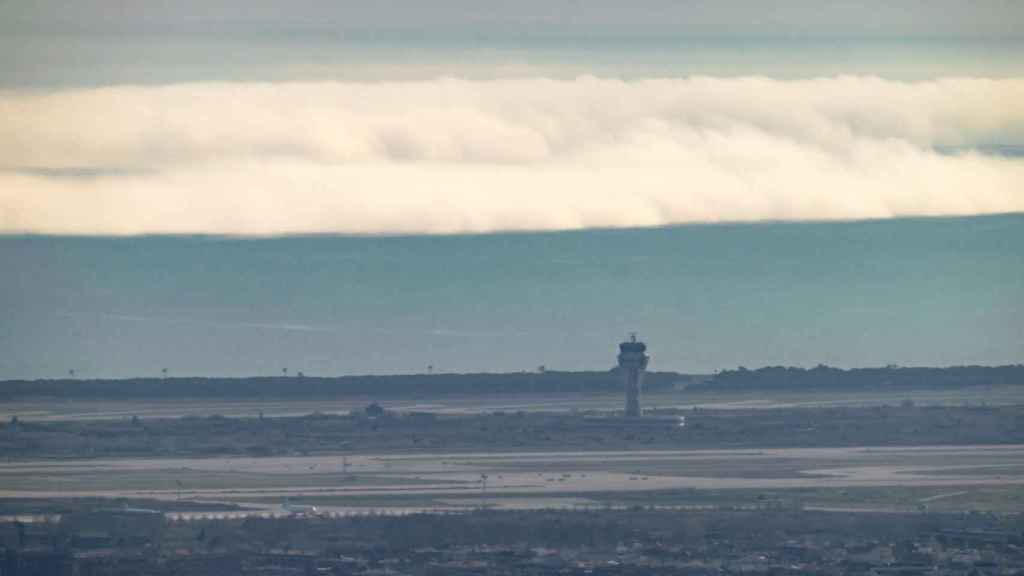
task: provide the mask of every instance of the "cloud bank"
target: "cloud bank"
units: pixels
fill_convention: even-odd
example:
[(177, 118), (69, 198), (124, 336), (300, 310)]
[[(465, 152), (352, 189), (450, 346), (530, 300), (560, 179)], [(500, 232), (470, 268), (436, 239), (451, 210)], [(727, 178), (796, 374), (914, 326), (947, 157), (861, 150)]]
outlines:
[(695, 78), (624, 81), (583, 76), (568, 81), (538, 78), (380, 82), (189, 84), (0, 93), (0, 231), (10, 233), (111, 234), (170, 233), (257, 234), (319, 233), (448, 233), (648, 226), (693, 222), (874, 218), (920, 215), (958, 215), (1024, 211), (1024, 158), (990, 152), (1024, 149), (1024, 79), (951, 78), (925, 82), (894, 82), (867, 76), (788, 81), (760, 78)]

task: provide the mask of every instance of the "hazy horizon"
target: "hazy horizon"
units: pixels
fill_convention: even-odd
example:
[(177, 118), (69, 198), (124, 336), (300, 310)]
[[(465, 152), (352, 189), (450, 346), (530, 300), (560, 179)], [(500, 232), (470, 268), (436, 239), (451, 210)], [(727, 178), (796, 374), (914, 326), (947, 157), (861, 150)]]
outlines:
[(227, 237), (0, 237), (0, 258), (19, 273), (1, 287), (6, 316), (0, 340), (0, 379), (63, 377), (73, 368), (78, 378), (156, 376), (166, 367), (172, 376), (278, 376), (283, 368), (313, 376), (423, 372), (491, 372), (548, 369), (606, 369), (612, 367), (617, 344), (634, 330), (650, 345), (651, 369), (705, 374), (726, 368), (778, 365), (851, 367), (897, 365), (1017, 364), (1024, 359), (1024, 214), (982, 217), (861, 221), (695, 225), (644, 229), (444, 236), (320, 236), (242, 239)]

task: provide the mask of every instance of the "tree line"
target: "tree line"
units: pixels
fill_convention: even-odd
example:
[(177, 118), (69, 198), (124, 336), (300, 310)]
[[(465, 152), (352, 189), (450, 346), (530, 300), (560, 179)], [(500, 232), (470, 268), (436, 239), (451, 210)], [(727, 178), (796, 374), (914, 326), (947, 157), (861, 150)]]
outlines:
[[(407, 397), (465, 394), (534, 394), (619, 392), (623, 386), (617, 370), (564, 372), (547, 370), (542, 372), (339, 376), (335, 377), (290, 376), (222, 378), (187, 377), (155, 378), (15, 380), (0, 381), (0, 399), (5, 400), (30, 397), (143, 399), (148, 398), (274, 398)], [(1024, 384), (1024, 364), (1000, 366), (964, 366), (940, 368), (890, 366), (878, 368), (841, 369), (822, 365), (809, 369), (777, 366), (751, 370), (741, 367), (707, 376), (670, 372), (648, 372), (643, 386), (647, 393), (686, 389), (691, 391), (852, 390), (947, 388)]]
[(769, 390), (882, 390), (891, 389), (954, 388), (1024, 384), (1024, 365), (989, 366), (962, 366), (939, 368), (890, 366), (875, 368), (842, 369), (821, 365), (809, 369), (777, 366), (751, 370), (741, 367), (737, 369), (720, 371), (711, 378), (696, 385), (694, 389), (711, 390), (746, 391)]
[[(220, 378), (188, 377), (109, 379), (10, 380), (0, 382), (0, 399), (32, 397), (89, 398), (115, 398), (120, 399), (143, 398), (311, 398), (382, 396), (407, 397), (464, 394), (519, 394), (585, 393), (618, 391), (622, 385), (617, 371), (548, 372), (384, 375), (325, 377), (299, 376)], [(693, 377), (671, 372), (653, 372), (646, 375), (646, 389), (654, 391), (671, 389), (678, 381), (688, 381)]]

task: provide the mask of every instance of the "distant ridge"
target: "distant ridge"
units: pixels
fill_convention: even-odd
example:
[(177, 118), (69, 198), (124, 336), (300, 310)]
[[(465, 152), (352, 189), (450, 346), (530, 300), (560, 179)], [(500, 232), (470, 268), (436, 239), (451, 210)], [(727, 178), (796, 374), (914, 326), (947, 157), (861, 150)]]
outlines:
[[(40, 397), (53, 397), (73, 399), (288, 398), (317, 398), (383, 396), (427, 396), (473, 394), (536, 394), (618, 392), (622, 385), (615, 371), (589, 371), (571, 372), (546, 371), (540, 372), (394, 375), (323, 377), (297, 376), (217, 378), (187, 377), (110, 379), (0, 380), (0, 400)], [(991, 367), (965, 366), (940, 368), (891, 366), (879, 368), (840, 369), (821, 365), (814, 368), (768, 367), (752, 370), (741, 368), (722, 371), (713, 375), (697, 375), (672, 372), (651, 372), (645, 376), (644, 390), (650, 392), (686, 389), (693, 392), (749, 392), (779, 390), (872, 390), (938, 388), (944, 389), (999, 385), (1024, 385), (1024, 364)]]

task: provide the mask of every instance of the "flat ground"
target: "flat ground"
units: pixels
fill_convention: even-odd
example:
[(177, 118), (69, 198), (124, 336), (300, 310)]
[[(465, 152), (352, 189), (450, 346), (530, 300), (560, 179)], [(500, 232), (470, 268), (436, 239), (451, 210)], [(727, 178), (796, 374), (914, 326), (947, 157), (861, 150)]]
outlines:
[(50, 513), (66, 508), (69, 502), (110, 501), (157, 508), (182, 516), (284, 514), (283, 502), (310, 504), (330, 513), (401, 512), (474, 508), (769, 507), (873, 511), (1024, 511), (1024, 399), (1009, 387), (978, 396), (978, 391), (917, 391), (913, 393), (744, 396), (697, 396), (680, 392), (647, 399), (655, 414), (638, 423), (614, 416), (619, 397), (454, 397), (430, 403), (415, 399), (383, 402), (391, 415), (375, 419), (362, 416), (363, 400), (328, 403), (256, 401), (252, 402), (57, 403), (40, 401), (3, 407), (19, 421), (0, 426), (0, 516)]
[(326, 456), (82, 460), (6, 462), (0, 465), (0, 499), (123, 498), (238, 504), (257, 513), (279, 512), (285, 499), (315, 505), (329, 512), (350, 513), (376, 509), (402, 511), (480, 507), (515, 508), (633, 506), (797, 506), (836, 509), (887, 510), (1024, 510), (1024, 445), (934, 446), (867, 448), (805, 448), (659, 451), (365, 454), (348, 457)]
[[(187, 416), (207, 417), (213, 415), (256, 417), (261, 412), (267, 417), (298, 416), (317, 412), (325, 414), (347, 414), (376, 400), (399, 412), (428, 412), (438, 414), (470, 414), (525, 411), (532, 412), (611, 411), (622, 409), (622, 394), (599, 394), (503, 395), (452, 395), (433, 398), (358, 398), (305, 400), (253, 399), (249, 400), (231, 399), (130, 400), (126, 401), (102, 400), (21, 399), (0, 404), (0, 420), (8, 420), (12, 417), (34, 421), (85, 420), (139, 418), (173, 418)], [(770, 395), (755, 393), (727, 393), (682, 391), (644, 395), (644, 405), (649, 409), (716, 409), (881, 406), (897, 406), (908, 400), (919, 406), (1024, 405), (1024, 386), (994, 386), (964, 389), (851, 392), (772, 391)]]

